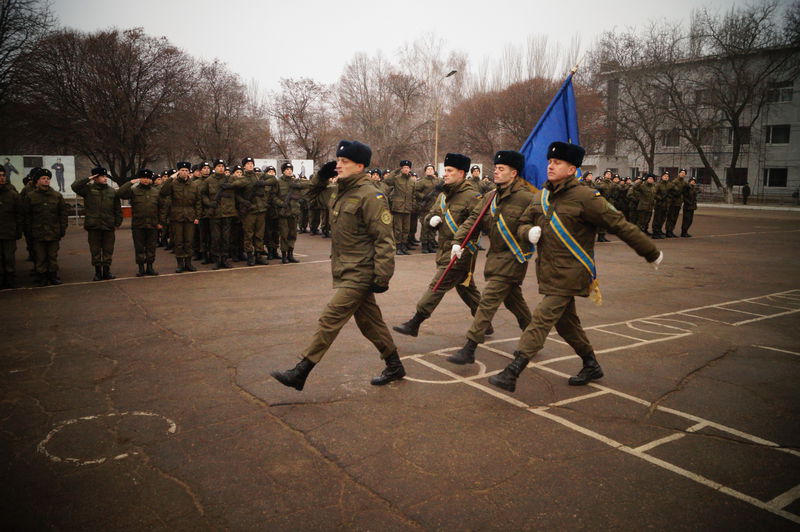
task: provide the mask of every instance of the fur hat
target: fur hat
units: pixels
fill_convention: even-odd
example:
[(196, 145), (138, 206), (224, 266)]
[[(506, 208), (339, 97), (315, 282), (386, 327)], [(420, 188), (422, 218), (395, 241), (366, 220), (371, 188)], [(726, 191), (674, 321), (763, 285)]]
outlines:
[(463, 171), (468, 172), (470, 168), (471, 160), (470, 158), (462, 154), (458, 153), (446, 153), (444, 160), (444, 166), (450, 166)]
[(276, 171), (276, 168), (274, 166), (268, 165), (264, 170), (265, 173), (270, 171)]
[(215, 168), (220, 165), (222, 165), (224, 168), (225, 166), (225, 161), (222, 159), (215, 159), (213, 163), (214, 168)]
[(399, 167), (406, 166), (412, 167), (412, 162), (409, 160), (401, 160), (399, 163)]
[(501, 164), (513, 167), (519, 172), (521, 172), (525, 164), (525, 156), (517, 151), (509, 150), (500, 150), (495, 154), (494, 161), (494, 165)]
[(154, 177), (153, 171), (149, 169), (144, 168), (137, 171), (136, 178), (140, 178), (153, 179)]
[(338, 146), (336, 154), (337, 157), (344, 157), (358, 164), (362, 164), (366, 166), (370, 165), (372, 152), (370, 147), (368, 145), (355, 141), (341, 140)]
[(286, 162), (281, 165), (281, 172), (283, 172), (288, 168), (294, 169), (293, 168), (293, 166), (291, 162)]
[(242, 159), (241, 164), (241, 165), (243, 168), (246, 163), (250, 162), (254, 163), (254, 159), (251, 157), (246, 157)]
[(177, 169), (179, 170), (183, 168), (190, 169), (191, 169), (191, 165), (189, 162), (185, 161), (182, 161), (177, 163)]
[(35, 178), (35, 180), (37, 180), (42, 177), (45, 176), (52, 178), (52, 172), (48, 169), (41, 168)]
[(96, 167), (91, 170), (91, 175), (96, 176), (108, 176), (108, 172), (105, 168), (101, 167)]
[[(578, 145), (556, 141), (550, 144), (548, 148), (547, 155), (548, 160), (551, 159), (557, 159), (565, 161), (577, 167), (581, 166), (585, 153), (584, 148)], [(604, 174), (610, 171), (609, 169)]]

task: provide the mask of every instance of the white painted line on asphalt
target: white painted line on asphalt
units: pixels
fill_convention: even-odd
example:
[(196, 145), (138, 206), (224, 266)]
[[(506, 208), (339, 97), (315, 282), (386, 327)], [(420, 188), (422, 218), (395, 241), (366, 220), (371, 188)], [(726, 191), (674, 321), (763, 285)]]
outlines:
[(771, 315), (758, 318), (755, 318), (738, 322), (730, 324), (734, 326), (739, 326), (756, 322), (764, 320), (793, 314), (800, 312), (800, 308), (790, 311), (783, 312)]
[(566, 399), (548, 404), (548, 407), (557, 407), (577, 402), (596, 397), (603, 395), (607, 395), (609, 392), (605, 390), (598, 391)]
[(688, 433), (693, 433), (698, 431), (708, 426), (708, 423), (704, 422), (701, 422), (686, 429), (687, 434)]
[(599, 327), (597, 327), (593, 330), (608, 334), (615, 335), (621, 337), (622, 337), (636, 341), (646, 341), (645, 339), (626, 335), (612, 331), (606, 330)]
[(727, 322), (714, 319), (696, 315), (688, 313), (689, 312), (677, 312), (676, 314), (684, 315), (698, 319), (701, 319), (725, 325), (733, 325), (733, 322)]
[(799, 498), (800, 498), (800, 485), (798, 485), (793, 488), (777, 496), (767, 503), (770, 506), (776, 509), (782, 509), (789, 505)]
[(768, 307), (781, 309), (784, 310), (793, 310), (793, 308), (789, 307), (782, 307), (777, 305), (771, 304), (767, 304), (755, 301), (756, 300), (748, 300), (748, 303), (764, 306)]
[(766, 317), (771, 315), (768, 315), (756, 313), (729, 308), (726, 306), (718, 306), (719, 309), (728, 311), (732, 312), (736, 312), (749, 315), (755, 316)]
[(751, 346), (754, 347), (778, 352), (800, 356), (800, 353), (792, 351), (767, 346), (759, 345), (755, 345), (755, 344)]
[(648, 443), (635, 448), (634, 450), (638, 452), (645, 452), (650, 450), (663, 444), (678, 440), (686, 436), (686, 433), (680, 432), (652, 441)]

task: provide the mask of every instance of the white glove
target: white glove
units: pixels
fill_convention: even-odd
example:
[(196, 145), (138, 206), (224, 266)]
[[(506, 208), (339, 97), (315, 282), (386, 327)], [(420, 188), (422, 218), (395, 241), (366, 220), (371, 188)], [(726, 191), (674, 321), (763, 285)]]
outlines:
[(437, 215), (435, 215), (430, 219), (429, 223), (430, 227), (434, 228), (438, 226), (442, 221), (441, 217)]
[(528, 240), (533, 244), (537, 244), (541, 236), (542, 231), (540, 226), (534, 226), (529, 230), (528, 235)]
[(463, 250), (459, 244), (455, 244), (452, 246), (451, 255), (451, 261), (454, 256), (458, 258), (459, 260), (462, 256), (463, 252)]
[(654, 270), (658, 270), (659, 266), (660, 265), (662, 261), (664, 256), (663, 251), (660, 251), (657, 259), (651, 263), (654, 269)]

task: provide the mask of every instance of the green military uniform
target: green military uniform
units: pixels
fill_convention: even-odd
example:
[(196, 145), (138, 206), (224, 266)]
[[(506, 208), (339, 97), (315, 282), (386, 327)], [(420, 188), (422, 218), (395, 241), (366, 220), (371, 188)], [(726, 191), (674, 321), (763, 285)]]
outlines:
[(683, 201), (684, 191), (686, 183), (682, 176), (678, 176), (670, 185), (667, 192), (667, 211), (666, 224), (665, 228), (667, 237), (672, 238), (676, 237), (673, 231), (677, 223)]
[(411, 215), (414, 205), (414, 189), (415, 183), (412, 174), (403, 174), (400, 170), (396, 170), (386, 178), (384, 182), (389, 192), (387, 196), (391, 209), (393, 220), (393, 227), (395, 240), (397, 245), (397, 249), (400, 254), (407, 254), (407, 247), (406, 243), (408, 235), (411, 229)]
[[(462, 243), (455, 238), (455, 233), (445, 218), (448, 211), (456, 228), (468, 218), (482, 198), (473, 181), (464, 179), (460, 184), (443, 185), (444, 205), (437, 199), (423, 222), (423, 226), (430, 227), (429, 223), (432, 216), (438, 216), (442, 220), (436, 228), (439, 244), (436, 256), (437, 271), (428, 288), (417, 303), (416, 311), (425, 319), (429, 318), (446, 293), (454, 287), (464, 303), (468, 306), (473, 317), (477, 311), (481, 295), (474, 282), (473, 273), (478, 250), (465, 249), (461, 259), (457, 259), (436, 292), (432, 290), (443, 274), (450, 261), (451, 246)], [(473, 237), (473, 245), (477, 246), (478, 234), (477, 230)]]
[(638, 189), (641, 185), (641, 182), (633, 181), (627, 188), (625, 196), (627, 203), (628, 221), (639, 227), (638, 218)]
[(660, 180), (655, 186), (654, 206), (652, 230), (653, 236), (657, 238), (664, 238), (663, 226), (666, 220), (669, 203), (668, 196), (671, 185), (669, 181)]
[[(204, 264), (212, 263), (210, 249), (210, 223), (207, 210), (202, 207), (199, 222), (196, 229), (194, 242), (193, 246), (196, 260), (202, 258)], [(197, 184), (198, 188), (202, 191), (204, 181), (210, 176), (202, 175), (198, 177), (193, 176), (191, 179)]]
[(319, 326), (310, 344), (301, 357), (316, 363), (320, 361), (346, 322), (353, 316), (362, 334), (373, 343), (384, 359), (396, 351), (395, 344), (378, 308), (372, 286), (387, 287), (394, 272), (394, 242), (392, 234), (392, 220), (386, 202), (371, 184), (368, 174), (362, 173), (337, 180), (337, 189), (330, 201), (332, 236), (331, 261), (333, 284), (336, 292), (319, 319)]
[(168, 218), (171, 226), (176, 259), (177, 258), (180, 265), (182, 260), (191, 259), (193, 251), (192, 249), (195, 226), (195, 221), (199, 221), (202, 206), (200, 191), (197, 183), (189, 179), (183, 180), (175, 177), (163, 185), (159, 193), (169, 207), (169, 215), (164, 209), (159, 213), (163, 225)]
[[(611, 202), (611, 198), (613, 191), (613, 184), (604, 177), (596, 180), (590, 186), (599, 192), (602, 197)], [(606, 231), (600, 227), (597, 233), (598, 241), (606, 241)]]
[(68, 222), (68, 213), (66, 204), (62, 195), (51, 187), (41, 191), (38, 187), (26, 193), (23, 202), (23, 207), (25, 226), (29, 230), (33, 241), (35, 265), (35, 270), (42, 281), (58, 282), (58, 254), (60, 241), (66, 233)]
[(117, 193), (120, 199), (125, 199), (129, 200), (132, 212), (131, 229), (134, 247), (136, 264), (140, 266), (146, 265), (148, 274), (154, 275), (153, 264), (155, 260), (158, 233), (160, 200), (158, 187), (154, 184), (146, 185), (139, 183), (135, 185), (130, 181), (122, 185)]
[(298, 229), (300, 233), (307, 233), (310, 222), (310, 210), (311, 206), (307, 194), (310, 183), (305, 177), (297, 177), (297, 183), (300, 187), (299, 200), (298, 199), (300, 213), (298, 219)]
[[(436, 187), (440, 184), (440, 180), (436, 177), (432, 175), (424, 175), (415, 183), (415, 192), (418, 218), (422, 219), (420, 234), (420, 240), (423, 253), (428, 252), (433, 252), (436, 247), (436, 230), (424, 221), (439, 195)], [(473, 187), (473, 189), (477, 192), (477, 187)]]
[[(528, 266), (527, 260), (520, 263), (504, 239), (498, 226), (498, 220), (501, 215), (511, 235), (515, 234), (520, 216), (533, 199), (533, 194), (522, 178), (517, 177), (505, 188), (496, 188), (496, 202), (497, 210), (493, 216), (488, 210), (481, 223), (481, 230), (489, 235), (490, 247), (487, 253), (484, 275), (487, 282), (481, 295), (480, 302), (471, 326), (466, 337), (476, 344), (483, 343), (485, 333), (501, 303), (517, 317), (519, 328), (525, 330), (531, 318), (530, 310), (523, 296), (521, 288)], [(473, 210), (468, 219), (461, 224), (453, 240), (457, 242), (463, 241), (486, 203), (494, 201), (495, 193), (489, 193)], [(523, 250), (529, 249), (530, 245), (527, 240), (518, 243)]]
[(120, 199), (114, 189), (107, 184), (93, 182), (87, 177), (75, 181), (71, 186), (75, 193), (84, 198), (85, 213), (84, 228), (87, 232), (92, 264), (95, 268), (104, 267), (104, 274), (111, 265), (115, 242), (115, 229), (122, 224), (122, 215)]
[(304, 195), (309, 181), (303, 180), (305, 184), (295, 177), (283, 174), (278, 179), (278, 193), (274, 200), (278, 209), (280, 245), (281, 253), (284, 261), (294, 261), (293, 252), (297, 237), (298, 221), (301, 215), (300, 200)]
[(649, 235), (648, 228), (652, 215), (655, 202), (655, 184), (645, 181), (636, 187), (635, 192), (635, 196), (637, 203), (637, 220), (640, 230)]
[(234, 180), (234, 186), (237, 190), (237, 197), (239, 205), (239, 211), (242, 221), (244, 236), (244, 250), (248, 256), (248, 264), (253, 265), (256, 259), (255, 255), (258, 255), (258, 262), (266, 265), (266, 260), (262, 257), (264, 253), (264, 246), (263, 237), (265, 232), (267, 211), (272, 199), (269, 194), (273, 191), (266, 188), (266, 182), (258, 177), (254, 171), (245, 171), (243, 176)]
[[(555, 327), (558, 333), (575, 351), (583, 359), (594, 358), (593, 349), (581, 325), (575, 309), (574, 296), (588, 297), (594, 279), (585, 266), (576, 259), (557, 235), (542, 207), (542, 192), (539, 192), (520, 218), (516, 233), (519, 240), (526, 239), (529, 231), (533, 226), (541, 226), (542, 233), (537, 246), (536, 268), (539, 291), (544, 297), (533, 313), (533, 319), (520, 338), (517, 350), (519, 354), (530, 359), (541, 350), (551, 329)], [(566, 230), (590, 257), (594, 257), (594, 244), (599, 226), (616, 235), (630, 246), (641, 256), (652, 262), (658, 258), (659, 252), (652, 242), (635, 226), (625, 221), (621, 213), (604, 199), (584, 187), (579, 186), (574, 176), (555, 186), (551, 182), (546, 183), (552, 212), (556, 213)]]
[(275, 204), (275, 199), (279, 193), (279, 187), (277, 179), (274, 175), (265, 172), (262, 178), (265, 182), (265, 189), (272, 200), (268, 206), (265, 222), (265, 227), (264, 242), (268, 252), (268, 258), (271, 259), (277, 258), (277, 250), (279, 246), (279, 218), (278, 211)]
[(697, 197), (699, 191), (695, 183), (690, 182), (683, 188), (683, 215), (681, 229), (681, 237), (691, 237), (688, 231), (692, 224), (694, 212), (697, 208)]
[(0, 273), (1, 277), (0, 284), (3, 288), (16, 288), (16, 269), (15, 265), (16, 241), (22, 237), (24, 221), (22, 200), (18, 192), (10, 183), (0, 185)]
[(229, 256), (231, 237), (232, 223), (237, 217), (235, 192), (233, 183), (233, 178), (224, 174), (215, 172), (207, 177), (201, 186), (200, 193), (205, 215), (209, 218), (210, 238), (210, 254), (216, 258), (217, 266), (227, 266), (226, 260)]

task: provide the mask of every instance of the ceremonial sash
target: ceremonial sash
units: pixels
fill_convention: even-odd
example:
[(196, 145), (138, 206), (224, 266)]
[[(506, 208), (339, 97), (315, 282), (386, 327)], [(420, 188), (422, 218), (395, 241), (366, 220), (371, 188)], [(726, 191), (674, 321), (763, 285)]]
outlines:
[(532, 243), (528, 252), (524, 252), (509, 229), (504, 219), (502, 214), (497, 215), (497, 195), (495, 194), (492, 200), (491, 207), (491, 214), (496, 220), (496, 224), (501, 236), (519, 263), (524, 263), (532, 258), (535, 247)]
[[(440, 198), (440, 209), (444, 214), (444, 218), (445, 222), (450, 230), (455, 235), (458, 229), (458, 226), (455, 222), (446, 204), (445, 199), (445, 195), (441, 193)], [(477, 251), (477, 247), (471, 242), (466, 243), (466, 248), (474, 255)]]
[(546, 187), (542, 189), (541, 198), (541, 204), (547, 219), (554, 232), (559, 239), (575, 258), (585, 267), (592, 277), (592, 282), (590, 288), (590, 294), (594, 303), (598, 305), (602, 305), (602, 298), (598, 282), (595, 263), (593, 259), (582, 247), (568, 231), (554, 210), (551, 211), (550, 192)]

